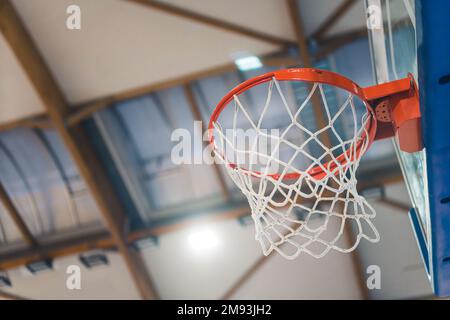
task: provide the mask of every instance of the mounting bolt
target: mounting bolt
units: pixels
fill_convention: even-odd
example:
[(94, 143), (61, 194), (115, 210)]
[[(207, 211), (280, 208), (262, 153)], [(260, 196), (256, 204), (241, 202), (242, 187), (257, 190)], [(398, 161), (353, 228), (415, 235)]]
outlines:
[(375, 112), (377, 120), (381, 122), (392, 122), (392, 120), (390, 112), (390, 105), (389, 100), (382, 100), (375, 108)]

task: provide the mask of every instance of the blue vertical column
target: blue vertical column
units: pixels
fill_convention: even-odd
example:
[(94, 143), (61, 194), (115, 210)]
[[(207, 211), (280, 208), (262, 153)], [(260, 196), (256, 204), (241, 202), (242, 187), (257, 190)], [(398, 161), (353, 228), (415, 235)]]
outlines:
[(418, 65), (423, 137), (426, 150), (431, 234), (428, 238), (429, 262), (429, 269), (433, 287), (435, 294), (439, 296), (450, 296), (450, 0), (416, 0), (416, 22), (418, 53)]

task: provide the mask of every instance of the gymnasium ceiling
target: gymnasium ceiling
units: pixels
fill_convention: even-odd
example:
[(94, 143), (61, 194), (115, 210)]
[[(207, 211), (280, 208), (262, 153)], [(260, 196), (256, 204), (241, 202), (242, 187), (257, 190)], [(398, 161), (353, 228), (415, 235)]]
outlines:
[[(142, 5), (147, 0), (10, 0), (35, 43), (71, 108), (89, 105), (93, 101), (107, 101), (106, 97), (137, 97), (136, 92), (150, 93), (149, 88), (174, 86), (175, 80), (181, 78), (195, 80), (194, 75), (205, 74), (209, 70), (224, 70), (223, 66), (233, 65), (234, 58), (240, 54), (267, 56), (286, 51), (286, 44), (296, 48), (297, 39), (286, 1), (274, 0), (165, 0), (153, 1), (157, 6)], [(48, 230), (61, 230), (76, 224), (70, 224), (71, 210), (66, 210), (67, 221), (63, 219), (64, 192), (74, 195), (68, 202), (68, 207), (80, 206), (85, 215), (80, 217), (81, 222), (99, 222), (102, 214), (110, 226), (101, 225), (101, 233), (95, 233), (93, 239), (101, 238), (107, 248), (117, 245), (137, 283), (148, 282), (138, 263), (129, 254), (120, 223), (114, 220), (114, 205), (109, 204), (98, 210), (98, 194), (92, 197), (83, 181), (104, 169), (91, 161), (95, 150), (86, 150), (84, 141), (63, 125), (55, 126), (57, 130), (26, 130), (19, 132), (4, 130), (22, 119), (45, 114), (45, 108), (33, 86), (4, 37), (0, 33), (0, 128), (4, 128), (2, 138), (9, 149), (17, 148), (16, 157), (31, 169), (26, 178), (33, 181), (36, 193), (47, 195), (48, 199), (41, 195), (40, 202), (54, 210), (42, 209), (50, 217), (57, 217), (62, 220), (51, 220), (51, 228), (30, 227), (31, 233), (26, 242), (35, 247), (33, 236), (39, 235), (39, 245), (45, 245), (44, 237), (56, 235)], [(351, 31), (365, 30), (363, 1), (339, 0), (297, 0), (306, 37), (312, 39), (317, 31), (343, 3), (352, 3), (351, 7), (323, 34), (321, 38), (336, 38)], [(229, 27), (212, 26), (161, 9), (161, 5), (170, 6), (221, 22)], [(70, 31), (66, 27), (66, 7), (75, 3), (81, 7), (82, 29)], [(28, 233), (14, 227), (13, 221), (9, 220), (6, 226), (13, 241)], [(105, 184), (90, 180), (85, 183), (101, 193), (100, 200), (109, 194), (102, 189), (110, 182), (107, 178)], [(13, 199), (27, 200), (24, 191), (6, 182)], [(43, 141), (53, 147), (55, 155), (37, 156), (42, 153)], [(66, 120), (53, 105), (46, 108), (53, 111), (53, 126), (60, 117), (65, 124)], [(44, 185), (37, 182), (54, 177), (59, 183), (59, 188), (52, 184)], [(246, 30), (247, 34), (230, 30), (230, 25)], [(60, 161), (63, 170), (57, 170), (55, 159)], [(35, 220), (29, 216), (23, 216), (27, 224)], [(58, 177), (58, 171), (66, 172), (67, 177)], [(228, 215), (244, 214), (237, 209)], [(77, 172), (81, 166), (89, 173)], [(41, 99), (48, 92), (40, 90)], [(147, 123), (145, 129), (156, 130)], [(7, 167), (4, 172), (16, 172)], [(63, 136), (64, 144), (57, 137)], [(143, 297), (153, 296), (144, 292)], [(18, 180), (15, 175), (10, 181)], [(30, 161), (33, 156), (39, 160)]]
[[(204, 24), (154, 8), (126, 0), (41, 0), (37, 1), (13, 0), (13, 3), (40, 50), (70, 104), (76, 105), (143, 86), (148, 86), (231, 63), (236, 54), (244, 53), (262, 55), (279, 52), (282, 46)], [(295, 38), (285, 1), (273, 0), (217, 0), (213, 1), (197, 0), (160, 0), (161, 3), (175, 6), (268, 35), (279, 40), (295, 43)], [(44, 109), (17, 60), (5, 41), (0, 34), (0, 112), (0, 124), (43, 113)], [(345, 1), (312, 0), (299, 1), (306, 34), (310, 37), (335, 9)], [(335, 36), (364, 26), (363, 1), (357, 1), (324, 36)], [(70, 31), (65, 27), (66, 9), (71, 4), (80, 5), (82, 17), (82, 30)]]

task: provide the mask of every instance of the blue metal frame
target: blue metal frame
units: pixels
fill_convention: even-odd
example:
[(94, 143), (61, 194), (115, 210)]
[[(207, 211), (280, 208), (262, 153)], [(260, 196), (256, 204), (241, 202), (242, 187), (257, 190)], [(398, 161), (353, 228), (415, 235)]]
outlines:
[(422, 225), (420, 216), (418, 214), (416, 209), (412, 208), (411, 210), (410, 208), (409, 215), (410, 219), (413, 229), (420, 251), (425, 268), (429, 276), (430, 276), (429, 260), (429, 253), (427, 245), (426, 235)]
[(418, 67), (423, 137), (426, 150), (427, 172), (427, 181), (429, 197), (429, 207), (430, 233), (426, 239), (429, 255), (429, 268), (433, 289), (437, 296), (450, 296), (450, 200), (450, 190), (449, 186), (450, 180), (450, 61), (450, 0), (416, 0), (416, 24), (418, 55)]

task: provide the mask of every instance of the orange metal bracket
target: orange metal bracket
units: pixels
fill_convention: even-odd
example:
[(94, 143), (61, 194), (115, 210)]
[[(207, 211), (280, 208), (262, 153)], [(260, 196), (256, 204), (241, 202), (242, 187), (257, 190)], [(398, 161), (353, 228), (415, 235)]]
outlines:
[(419, 151), (423, 149), (420, 118), (421, 118), (418, 92), (416, 82), (410, 73), (407, 78), (402, 79), (362, 89), (365, 97), (374, 110), (377, 118), (378, 124), (375, 140), (391, 137), (395, 136), (399, 144), (401, 150), (410, 153)]

